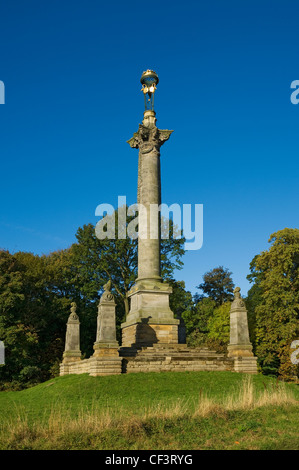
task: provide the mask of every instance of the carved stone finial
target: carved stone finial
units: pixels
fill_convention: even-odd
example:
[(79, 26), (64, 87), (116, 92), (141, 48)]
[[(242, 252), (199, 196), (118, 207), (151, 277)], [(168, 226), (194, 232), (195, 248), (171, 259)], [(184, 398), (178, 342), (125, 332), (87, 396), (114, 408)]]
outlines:
[(232, 303), (232, 307), (235, 308), (241, 307), (244, 308), (245, 306), (245, 305), (241, 297), (240, 290), (241, 290), (240, 287), (236, 287), (234, 290), (234, 299)]
[(77, 306), (75, 302), (72, 302), (71, 305), (71, 310), (70, 308), (71, 314), (70, 312), (69, 320), (79, 320), (79, 318), (76, 312), (77, 308)]
[(109, 279), (107, 283), (103, 286), (104, 290), (104, 291), (101, 297), (100, 302), (100, 303), (105, 302), (112, 302), (114, 301), (114, 297), (112, 293), (111, 294), (111, 290), (112, 284), (111, 279)]
[(240, 287), (236, 287), (234, 290), (234, 295), (235, 299), (238, 298), (240, 298), (240, 289), (241, 291)]

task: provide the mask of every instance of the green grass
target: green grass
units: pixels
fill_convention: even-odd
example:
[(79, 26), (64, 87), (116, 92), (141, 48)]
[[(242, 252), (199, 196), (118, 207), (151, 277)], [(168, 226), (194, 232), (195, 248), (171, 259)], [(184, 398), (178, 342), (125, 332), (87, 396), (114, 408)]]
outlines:
[(26, 390), (15, 392), (0, 392), (0, 449), (111, 449), (115, 450), (136, 449), (173, 450), (194, 449), (299, 449), (297, 426), (298, 414), (299, 387), (294, 384), (282, 384), (271, 378), (259, 375), (251, 376), (229, 372), (169, 372), (165, 373), (144, 373), (102, 377), (91, 377), (85, 374), (59, 377)]

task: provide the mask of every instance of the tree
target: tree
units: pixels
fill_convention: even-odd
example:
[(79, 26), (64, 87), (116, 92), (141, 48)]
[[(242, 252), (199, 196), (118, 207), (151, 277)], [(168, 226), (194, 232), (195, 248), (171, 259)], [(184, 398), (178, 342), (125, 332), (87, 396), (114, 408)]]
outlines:
[(208, 338), (220, 341), (224, 344), (228, 344), (230, 337), (230, 314), (231, 302), (226, 302), (215, 308), (212, 316), (209, 318), (208, 325)]
[(55, 339), (60, 336), (56, 331), (58, 323), (62, 327), (62, 322), (58, 308), (54, 308), (53, 299), (53, 294), (49, 291), (47, 283), (46, 258), (28, 253), (19, 252), (13, 255), (6, 251), (0, 251), (0, 336), (5, 345), (5, 365), (1, 370), (1, 380), (25, 381), (30, 380), (39, 381), (47, 378), (51, 362), (56, 353), (52, 346), (56, 346)]
[[(23, 363), (22, 358), (27, 356), (30, 351), (30, 340), (28, 337), (26, 329), (22, 323), (21, 318), (22, 308), (22, 304), (24, 300), (23, 287), (22, 267), (15, 257), (5, 250), (0, 250), (0, 337), (4, 344), (6, 349), (5, 354), (6, 365), (0, 368), (0, 376), (2, 380), (8, 380), (10, 376), (15, 378), (22, 367)], [(15, 351), (18, 343), (19, 351)]]
[(197, 301), (206, 296), (214, 300), (218, 306), (227, 301), (231, 301), (233, 298), (233, 294), (234, 284), (231, 277), (232, 273), (222, 266), (219, 266), (207, 272), (203, 276), (203, 283), (196, 287), (204, 292), (202, 295), (197, 294), (194, 299)]
[(233, 298), (233, 294), (234, 284), (231, 277), (232, 273), (220, 266), (205, 273), (203, 277), (203, 283), (196, 287), (202, 291), (202, 294), (195, 294), (193, 307), (184, 313), (183, 316), (186, 326), (188, 338), (188, 343), (192, 346), (204, 346), (222, 349), (227, 342), (227, 337), (229, 330), (229, 325), (227, 322), (227, 311), (230, 307), (230, 302)]
[(269, 241), (272, 245), (269, 250), (265, 251), (254, 257), (250, 265), (251, 274), (247, 278), (254, 285), (249, 292), (249, 296), (253, 297), (255, 304), (254, 308), (256, 319), (256, 353), (264, 373), (270, 373), (288, 378), (292, 378), (296, 372), (296, 366), (291, 363), (290, 357), (291, 353), (290, 346), (293, 340), (298, 339), (299, 335), (299, 236), (299, 229), (286, 228), (270, 235)]
[(192, 296), (191, 292), (185, 290), (185, 281), (177, 281), (173, 279), (167, 279), (167, 280), (172, 288), (172, 293), (170, 296), (170, 307), (174, 314), (176, 318), (180, 318), (184, 316), (188, 312), (191, 310), (193, 304), (192, 300)]
[(213, 299), (209, 298), (203, 298), (190, 308), (185, 311), (182, 315), (186, 326), (187, 336), (195, 332), (202, 338), (208, 333), (208, 324), (209, 320), (213, 314), (216, 307), (216, 303)]
[(262, 301), (262, 295), (261, 297), (262, 292), (260, 286), (256, 283), (248, 290), (247, 297), (243, 299), (245, 303), (247, 311), (248, 324), (249, 332), (249, 336), (253, 347), (253, 351), (256, 356), (256, 308)]

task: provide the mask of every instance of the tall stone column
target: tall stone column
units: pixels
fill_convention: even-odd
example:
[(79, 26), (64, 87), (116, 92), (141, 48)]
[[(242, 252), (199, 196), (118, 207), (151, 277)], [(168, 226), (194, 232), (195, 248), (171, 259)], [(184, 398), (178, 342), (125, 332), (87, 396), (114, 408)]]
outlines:
[(140, 207), (139, 216), (138, 260), (138, 281), (156, 280), (161, 281), (160, 270), (160, 241), (161, 237), (160, 230), (160, 213), (155, 211), (155, 205), (158, 209), (161, 203), (160, 151), (160, 148), (169, 138), (173, 131), (167, 130), (159, 130), (155, 124), (156, 119), (154, 111), (146, 111), (142, 125), (139, 125), (139, 129), (129, 141), (130, 147), (139, 149), (138, 173), (138, 180), (137, 201)]
[(178, 328), (179, 320), (175, 319), (174, 315), (169, 306), (169, 296), (172, 291), (171, 287), (162, 281), (160, 269), (160, 244), (161, 238), (160, 213), (157, 209), (161, 203), (160, 151), (160, 147), (168, 140), (173, 131), (167, 130), (161, 130), (156, 127), (155, 111), (147, 110), (144, 114), (144, 119), (138, 130), (128, 142), (132, 148), (139, 149), (137, 201), (139, 205), (138, 234), (138, 276), (135, 284), (128, 295), (130, 302), (130, 310), (125, 323), (122, 324), (122, 346), (128, 347), (133, 346), (139, 347), (144, 346), (150, 346), (156, 343), (178, 344)]

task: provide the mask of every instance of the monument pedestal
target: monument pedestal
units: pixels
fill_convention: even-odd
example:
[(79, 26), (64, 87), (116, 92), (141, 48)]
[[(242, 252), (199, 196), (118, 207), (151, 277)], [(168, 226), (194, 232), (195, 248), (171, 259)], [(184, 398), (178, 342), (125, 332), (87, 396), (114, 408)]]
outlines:
[(227, 346), (228, 356), (229, 357), (254, 357), (252, 350), (252, 346), (251, 343), (245, 344), (231, 344), (231, 343)]
[(65, 351), (63, 354), (63, 363), (66, 363), (80, 361), (81, 359), (81, 351)]
[(178, 344), (178, 327), (180, 320), (174, 318), (174, 315), (169, 306), (169, 296), (172, 291), (171, 287), (166, 283), (146, 280), (147, 281), (138, 281), (136, 285), (132, 288), (128, 295), (131, 304), (130, 311), (125, 322), (121, 325), (122, 329), (122, 346), (139, 348), (149, 346), (151, 346), (156, 343), (173, 344)]
[(110, 343), (106, 343), (94, 343), (94, 355), (90, 358), (89, 371), (89, 375), (94, 376), (117, 375), (122, 374), (122, 360), (119, 356), (118, 350), (119, 346), (117, 342)]
[[(178, 344), (178, 324), (171, 323), (167, 324), (160, 324), (142, 321), (128, 326), (126, 323), (122, 324), (122, 347), (133, 347), (135, 348), (150, 347), (157, 343), (168, 344)], [(173, 322), (177, 322), (177, 320), (173, 320)]]

